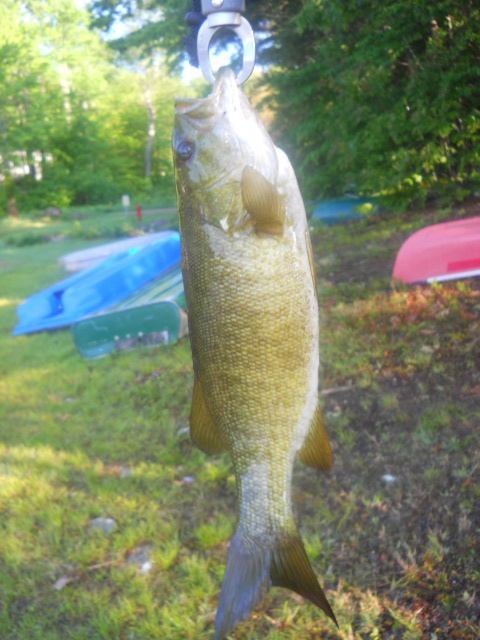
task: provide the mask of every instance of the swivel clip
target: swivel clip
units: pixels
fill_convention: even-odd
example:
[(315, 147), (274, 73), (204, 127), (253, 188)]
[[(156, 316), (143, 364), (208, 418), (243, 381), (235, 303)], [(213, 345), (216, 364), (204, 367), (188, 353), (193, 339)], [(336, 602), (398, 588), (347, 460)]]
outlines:
[(207, 80), (213, 84), (215, 80), (211, 64), (209, 50), (210, 43), (215, 33), (220, 30), (226, 28), (233, 30), (238, 36), (242, 43), (243, 51), (243, 62), (242, 69), (237, 77), (237, 83), (242, 84), (248, 79), (253, 70), (255, 62), (255, 42), (253, 30), (249, 22), (241, 15), (245, 10), (245, 0), (201, 0), (202, 12), (207, 18), (201, 25), (198, 33), (197, 44), (198, 59), (201, 71)]

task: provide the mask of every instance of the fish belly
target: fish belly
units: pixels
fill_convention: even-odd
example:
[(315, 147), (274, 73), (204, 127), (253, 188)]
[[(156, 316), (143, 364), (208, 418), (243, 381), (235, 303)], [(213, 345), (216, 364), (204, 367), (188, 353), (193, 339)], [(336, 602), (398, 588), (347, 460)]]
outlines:
[(205, 225), (202, 241), (186, 243), (184, 261), (184, 272), (195, 373), (201, 380), (206, 402), (215, 423), (222, 433), (231, 450), (236, 472), (242, 475), (250, 465), (271, 460), (282, 476), (291, 468), (293, 457), (303, 440), (314, 412), (317, 400), (318, 352), (318, 309), (308, 266), (298, 253), (294, 237), (276, 238), (254, 236), (232, 237), (216, 227)]

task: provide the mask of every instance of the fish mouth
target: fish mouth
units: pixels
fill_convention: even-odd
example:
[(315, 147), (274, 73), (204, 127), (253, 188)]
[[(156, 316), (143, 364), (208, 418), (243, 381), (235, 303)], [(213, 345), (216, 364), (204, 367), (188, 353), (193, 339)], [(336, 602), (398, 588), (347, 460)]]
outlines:
[(232, 68), (227, 66), (225, 66), (220, 68), (215, 79), (215, 82), (212, 89), (212, 94), (217, 94), (226, 93), (230, 95), (238, 94), (240, 90), (237, 81), (236, 76)]
[(204, 98), (176, 98), (175, 103), (175, 115), (178, 117), (185, 117), (192, 121), (199, 128), (203, 129), (209, 125), (213, 125), (216, 120), (225, 112), (227, 103), (238, 102), (240, 94), (234, 71), (229, 67), (221, 67), (218, 72), (210, 95)]
[(175, 101), (175, 115), (186, 116), (201, 120), (204, 119), (211, 118), (215, 113), (216, 100), (214, 95), (210, 94), (207, 98), (177, 98)]

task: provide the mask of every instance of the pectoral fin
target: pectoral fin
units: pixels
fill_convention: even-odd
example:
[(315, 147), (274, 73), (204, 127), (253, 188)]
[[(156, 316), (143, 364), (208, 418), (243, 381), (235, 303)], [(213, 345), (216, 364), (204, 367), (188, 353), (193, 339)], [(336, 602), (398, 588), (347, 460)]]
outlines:
[(211, 454), (220, 452), (225, 448), (217, 428), (212, 419), (204, 398), (202, 387), (200, 381), (196, 378), (194, 384), (192, 402), (190, 416), (190, 433), (192, 440), (198, 448), (207, 453)]
[(312, 467), (324, 470), (328, 470), (332, 465), (332, 457), (330, 445), (324, 424), (322, 412), (319, 406), (317, 405), (310, 427), (309, 431), (302, 446), (299, 451), (299, 458), (305, 464)]
[(255, 233), (260, 234), (278, 236), (282, 235), (285, 221), (286, 212), (284, 199), (275, 187), (259, 172), (250, 166), (246, 166), (243, 172), (241, 184), (243, 205), (250, 215)]

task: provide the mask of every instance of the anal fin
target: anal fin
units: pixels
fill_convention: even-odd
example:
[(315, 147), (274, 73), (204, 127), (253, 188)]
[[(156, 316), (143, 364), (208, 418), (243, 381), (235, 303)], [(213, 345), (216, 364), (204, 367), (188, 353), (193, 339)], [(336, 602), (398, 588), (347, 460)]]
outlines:
[(201, 384), (198, 378), (195, 378), (190, 416), (190, 433), (192, 440), (196, 446), (206, 453), (210, 454), (219, 452), (226, 448), (222, 440), (218, 430), (211, 416), (205, 401)]
[(332, 457), (331, 448), (325, 428), (322, 411), (318, 405), (317, 406), (308, 433), (302, 446), (299, 451), (299, 458), (304, 464), (318, 469), (327, 470), (332, 467)]
[(250, 216), (254, 230), (258, 234), (264, 235), (279, 236), (283, 234), (286, 215), (286, 208), (284, 198), (278, 191), (275, 186), (268, 181), (260, 172), (250, 166), (246, 166), (243, 172), (241, 183), (242, 197), (244, 206)]

